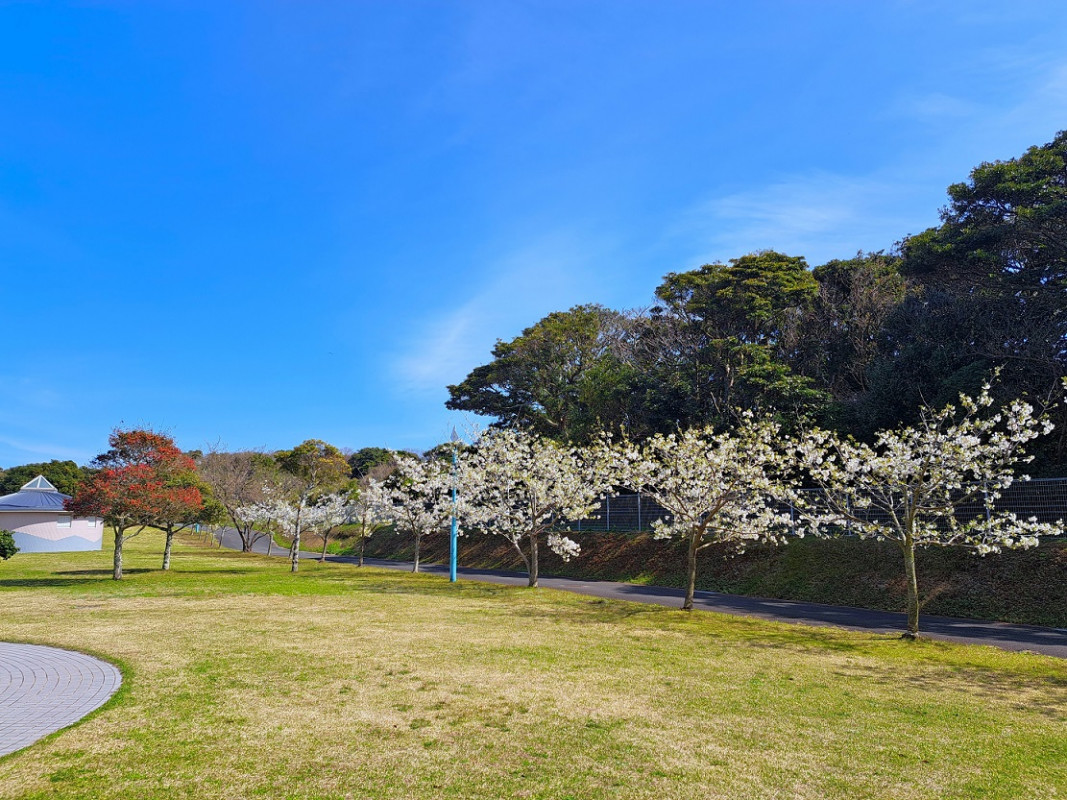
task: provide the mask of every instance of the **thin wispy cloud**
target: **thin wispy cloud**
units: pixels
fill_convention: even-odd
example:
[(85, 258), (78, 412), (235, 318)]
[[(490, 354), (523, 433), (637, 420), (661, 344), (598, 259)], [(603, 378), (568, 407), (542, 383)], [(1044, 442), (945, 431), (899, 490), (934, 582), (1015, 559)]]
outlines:
[(1063, 111), (1067, 104), (1067, 57), (1028, 52), (1014, 47), (987, 51), (984, 59), (967, 73), (968, 82), (976, 88), (970, 97), (940, 93), (902, 94), (886, 108), (882, 116), (890, 124), (922, 123), (946, 128), (944, 134), (916, 138), (916, 144), (908, 154), (908, 169), (916, 174), (922, 169), (927, 175), (932, 165), (961, 159), (972, 167), (977, 160), (991, 160), (999, 150), (1005, 159), (1019, 154), (1019, 148), (1044, 143), (1067, 125)]
[(93, 455), (86, 451), (64, 445), (48, 442), (21, 440), (4, 437), (0, 439), (0, 444), (29, 455), (48, 459), (73, 460), (79, 462), (87, 462)]
[[(1013, 50), (989, 56), (998, 66), (1015, 63), (1025, 86), (1009, 106), (938, 93), (900, 95), (883, 113), (888, 120), (952, 127), (952, 136), (923, 137), (917, 134), (911, 149), (895, 153), (892, 161), (872, 165), (867, 173), (852, 174), (818, 170), (792, 175), (743, 191), (704, 199), (683, 212), (668, 237), (692, 237), (694, 262), (722, 261), (765, 248), (805, 256), (812, 265), (866, 251), (891, 248), (898, 240), (938, 223), (938, 209), (946, 203), (945, 186), (964, 179), (971, 168), (979, 161), (1016, 157), (1025, 147), (1047, 141), (1067, 124), (1061, 110), (1067, 107), (1067, 59), (1037, 61)], [(1042, 80), (1025, 80), (1038, 69)]]
[(6, 400), (4, 407), (0, 408), (0, 420), (4, 411), (8, 408), (15, 414), (35, 413), (72, 405), (70, 397), (54, 385), (43, 379), (24, 375), (7, 374), (0, 376), (0, 386), (5, 387)]
[(905, 231), (936, 222), (933, 208), (926, 223), (909, 217), (906, 209), (913, 205), (913, 193), (923, 187), (910, 183), (896, 183), (884, 176), (847, 176), (820, 171), (792, 177), (769, 185), (706, 201), (687, 211), (672, 235), (693, 237), (694, 243), (694, 263), (723, 261), (762, 249), (773, 249), (793, 255), (805, 255), (813, 265), (834, 258), (849, 257), (858, 251), (889, 248)]
[(483, 349), (484, 343), (478, 335), (479, 329), (485, 328), (485, 315), (491, 310), (483, 298), (477, 297), (466, 303), (463, 307), (425, 325), (407, 345), (395, 362), (395, 374), (407, 390), (439, 390), (447, 384), (462, 379), (464, 366), (471, 363), (476, 357), (475, 351)]
[(899, 97), (886, 111), (886, 116), (890, 118), (906, 117), (919, 120), (934, 121), (956, 120), (972, 116), (981, 111), (981, 105), (967, 99), (937, 92), (924, 94), (911, 94)]
[(1035, 91), (1027, 95), (1013, 108), (1003, 115), (1001, 125), (1005, 129), (1020, 131), (1031, 136), (1043, 137), (1040, 142), (1034, 140), (1031, 144), (1038, 144), (1051, 139), (1054, 134), (1067, 126), (1067, 115), (1063, 112), (1067, 105), (1067, 58), (1059, 63), (1047, 66), (1044, 71), (1045, 78), (1040, 83)]
[(595, 300), (598, 295), (593, 271), (588, 268), (590, 260), (602, 261), (609, 244), (571, 234), (557, 234), (544, 237), (502, 257), (482, 272), (490, 278), (454, 310), (446, 312), (416, 325), (411, 334), (391, 360), (394, 377), (404, 391), (441, 393), (445, 386), (460, 382), (473, 367), (489, 360), (491, 349), (497, 340), (513, 337), (548, 313)]

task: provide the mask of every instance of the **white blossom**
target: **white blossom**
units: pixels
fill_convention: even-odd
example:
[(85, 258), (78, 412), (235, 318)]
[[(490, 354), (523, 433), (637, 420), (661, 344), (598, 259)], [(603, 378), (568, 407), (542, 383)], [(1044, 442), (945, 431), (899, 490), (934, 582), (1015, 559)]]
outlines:
[(522, 431), (510, 430), (493, 430), (482, 436), (469, 458), (464, 460), (459, 477), (460, 495), (467, 498), (463, 518), (471, 525), (508, 539), (519, 553), (527, 567), (530, 587), (538, 583), (538, 549), (540, 537), (551, 532), (546, 541), (549, 548), (566, 560), (580, 553), (579, 543), (557, 531), (560, 525), (588, 517), (595, 510), (602, 495), (612, 487), (609, 476), (594, 459), (580, 451)]
[(692, 608), (695, 585), (697, 551), (715, 543), (727, 543), (739, 550), (756, 541), (780, 542), (792, 521), (785, 503), (792, 494), (777, 477), (785, 467), (777, 443), (778, 427), (769, 421), (756, 421), (746, 414), (738, 430), (716, 434), (711, 428), (691, 429), (675, 434), (656, 434), (643, 443), (625, 441), (603, 447), (602, 458), (609, 460), (620, 484), (650, 497), (669, 512), (667, 517), (652, 524), (655, 538), (684, 537), (688, 542), (688, 584), (683, 608)]
[(422, 537), (445, 529), (449, 526), (454, 509), (451, 494), (453, 480), (449, 463), (434, 459), (423, 461), (411, 459), (402, 462), (390, 480), (391, 485), (387, 493), (388, 505), (393, 519), (399, 527), (412, 533), (415, 538), (414, 571), (418, 572)]
[(928, 546), (964, 546), (981, 555), (1036, 545), (1039, 536), (1058, 532), (1063, 526), (1038, 522), (1037, 518), (1019, 519), (1014, 514), (998, 511), (995, 502), (1014, 480), (1028, 480), (1028, 475), (1015, 476), (1015, 467), (1033, 460), (1024, 454), (1024, 445), (1051, 430), (1051, 423), (1035, 415), (1032, 406), (1017, 399), (995, 414), (982, 415), (994, 403), (987, 384), (977, 398), (961, 396), (958, 408), (951, 404), (939, 410), (924, 408), (916, 425), (877, 433), (873, 446), (815, 429), (794, 444), (794, 453), (799, 465), (823, 491), (809, 496), (801, 505), (806, 524), (816, 533), (850, 532), (864, 538), (896, 541), (904, 553), (909, 593), (909, 636), (918, 635), (918, 597), (914, 566), (915, 547)]
[(367, 478), (361, 484), (352, 501), (352, 521), (359, 526), (359, 565), (363, 567), (366, 539), (377, 531), (392, 525), (394, 521), (394, 509), (388, 490), (383, 482), (372, 478)]

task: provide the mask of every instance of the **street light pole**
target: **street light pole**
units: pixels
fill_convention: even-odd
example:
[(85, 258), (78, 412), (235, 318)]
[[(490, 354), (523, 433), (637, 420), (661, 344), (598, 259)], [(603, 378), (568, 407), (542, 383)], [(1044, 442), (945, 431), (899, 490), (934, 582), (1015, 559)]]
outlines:
[(457, 467), (458, 463), (457, 444), (459, 437), (453, 426), (451, 438), (452, 446), (452, 517), (451, 515), (449, 578), (450, 582), (456, 582), (457, 578), (458, 521), (457, 512)]

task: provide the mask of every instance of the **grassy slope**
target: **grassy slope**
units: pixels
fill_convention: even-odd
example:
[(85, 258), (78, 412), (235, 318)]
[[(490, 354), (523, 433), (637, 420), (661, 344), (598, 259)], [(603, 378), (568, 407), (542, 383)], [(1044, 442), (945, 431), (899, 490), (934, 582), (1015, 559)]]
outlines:
[(0, 565), (1, 638), (85, 649), (124, 665), (127, 683), (119, 698), (87, 722), (0, 762), (0, 798), (398, 798), (421, 797), (490, 798), (1044, 798), (1067, 793), (1067, 664), (1046, 657), (769, 623), (521, 589), (331, 564), (306, 564), (292, 577), (277, 560), (181, 546), (171, 574), (157, 572), (160, 542), (145, 534), (128, 551), (129, 579), (117, 584), (108, 579), (109, 553), (21, 555)]
[[(701, 553), (698, 588), (733, 593), (903, 611), (906, 603), (902, 558), (895, 544), (852, 539), (830, 540), (803, 539), (781, 547), (760, 546), (738, 556), (714, 547)], [(918, 563), (921, 590), (926, 600), (923, 613), (999, 620), (1067, 628), (1067, 540), (1048, 541), (1035, 550), (1010, 552), (981, 558), (959, 549), (933, 548), (919, 552)], [(678, 542), (652, 540), (649, 534), (585, 533), (573, 535), (582, 545), (582, 556), (567, 563), (547, 552), (542, 569), (551, 574), (669, 586), (684, 585), (684, 550)], [(523, 564), (509, 543), (497, 537), (472, 536), (461, 540), (460, 564), (485, 568), (521, 569)], [(383, 533), (369, 540), (366, 555), (387, 558), (410, 558), (410, 536)], [(423, 560), (444, 562), (447, 558), (447, 537), (424, 538)], [(343, 544), (331, 545), (331, 551), (343, 552)]]

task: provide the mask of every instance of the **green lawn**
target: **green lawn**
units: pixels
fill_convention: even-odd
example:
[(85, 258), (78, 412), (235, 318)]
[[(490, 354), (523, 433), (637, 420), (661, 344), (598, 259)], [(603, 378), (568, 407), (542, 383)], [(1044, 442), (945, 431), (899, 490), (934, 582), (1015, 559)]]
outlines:
[(82, 649), (112, 660), (123, 667), (127, 685), (110, 705), (80, 725), (0, 761), (0, 798), (508, 798), (1046, 798), (1067, 794), (1067, 665), (1046, 657), (761, 622), (470, 582), (451, 586), (438, 577), (306, 562), (295, 577), (277, 560), (182, 545), (169, 575), (158, 571), (161, 541), (147, 534), (130, 542), (125, 582), (109, 580), (110, 553), (20, 555), (0, 565), (1, 638)]

